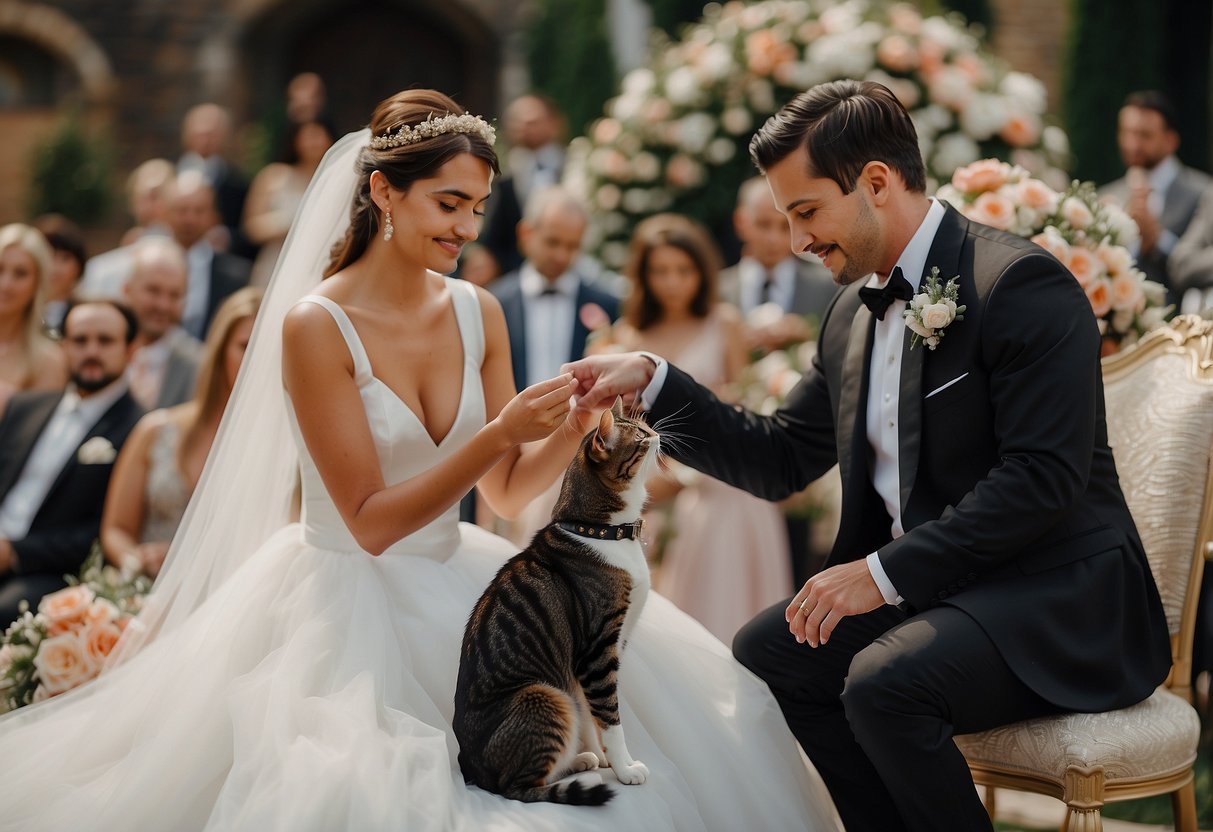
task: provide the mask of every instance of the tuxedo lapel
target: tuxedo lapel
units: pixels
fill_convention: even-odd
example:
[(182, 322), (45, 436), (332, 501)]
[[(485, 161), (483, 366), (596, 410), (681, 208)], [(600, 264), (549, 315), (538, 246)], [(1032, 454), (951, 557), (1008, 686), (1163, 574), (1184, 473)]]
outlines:
[[(912, 350), (910, 346), (911, 330), (904, 328), (898, 408), (899, 438), (899, 499), (902, 518), (906, 516), (907, 504), (917, 475), (921, 443), (922, 391), (923, 368), (929, 350), (922, 342)], [(926, 276), (934, 265), (940, 269), (940, 280), (944, 281), (960, 273), (960, 257), (965, 235), (966, 221), (949, 205), (927, 255), (924, 274), (919, 276), (917, 281), (910, 277), (917, 293), (923, 286)], [(941, 342), (941, 349), (947, 349), (947, 338)]]
[(520, 285), (503, 305), (507, 324), (507, 329), (510, 345), (516, 388), (520, 390), (526, 387), (528, 380), (526, 374), (527, 360), (525, 330), (525, 316), (523, 296)]
[(17, 428), (11, 436), (4, 436), (0, 448), (7, 463), (0, 469), (0, 501), (4, 498), (17, 480), (32, 451), (37, 439), (45, 428), (62, 398), (62, 394), (46, 396), (32, 405), (21, 424), (12, 426)]
[(90, 429), (59, 473), (47, 494), (47, 501), (53, 496), (69, 474), (79, 463), (78, 453), (80, 448), (92, 438), (100, 436), (112, 441), (122, 419), (134, 405), (129, 393), (125, 393), (104, 412), (100, 418)]
[(861, 304), (857, 309), (851, 322), (850, 335), (844, 360), (839, 405), (837, 429), (840, 474), (845, 486), (852, 473), (852, 465), (864, 465), (866, 456), (862, 451), (856, 436), (866, 437), (866, 406), (870, 352), (874, 328), (874, 319), (867, 307)]
[(580, 311), (583, 306), (591, 301), (586, 292), (583, 284), (579, 281), (573, 309), (574, 317), (572, 338), (570, 344), (570, 353), (567, 361), (576, 361), (584, 356), (586, 342), (589, 332), (581, 319)]

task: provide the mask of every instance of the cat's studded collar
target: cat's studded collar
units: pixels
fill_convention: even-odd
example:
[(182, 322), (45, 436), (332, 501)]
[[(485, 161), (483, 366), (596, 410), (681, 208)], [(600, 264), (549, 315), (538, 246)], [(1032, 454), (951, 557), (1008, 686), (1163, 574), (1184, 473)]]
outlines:
[(644, 524), (643, 518), (631, 523), (621, 524), (602, 524), (574, 523), (563, 521), (559, 521), (555, 523), (557, 527), (574, 535), (589, 539), (600, 540), (641, 540)]

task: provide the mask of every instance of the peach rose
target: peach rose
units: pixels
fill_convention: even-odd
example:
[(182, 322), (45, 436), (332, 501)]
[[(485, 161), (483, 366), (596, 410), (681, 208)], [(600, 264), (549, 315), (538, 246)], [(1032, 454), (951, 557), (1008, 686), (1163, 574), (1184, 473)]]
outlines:
[(1069, 259), (1066, 265), (1083, 288), (1089, 288), (1094, 281), (1105, 278), (1106, 270), (1102, 261), (1089, 249), (1079, 246), (1071, 247)]
[(97, 622), (87, 626), (80, 635), (87, 655), (99, 669), (122, 635), (122, 631), (114, 622)]
[(121, 613), (117, 606), (108, 600), (103, 598), (96, 598), (86, 612), (84, 618), (85, 623), (100, 623), (111, 622), (118, 618)]
[(75, 633), (66, 633), (60, 635), (49, 637), (41, 642), (38, 652), (34, 659), (34, 664), (41, 682), (52, 696), (73, 688), (92, 678), (96, 673), (97, 667), (95, 662), (86, 650), (83, 640)]
[(876, 51), (876, 57), (880, 64), (895, 72), (908, 73), (917, 67), (919, 60), (918, 52), (906, 38), (895, 33), (883, 39), (878, 45)]
[(746, 38), (745, 47), (747, 64), (750, 71), (757, 76), (769, 76), (777, 66), (795, 59), (797, 50), (793, 45), (781, 39), (770, 29), (761, 29), (752, 33)]
[(610, 144), (614, 142), (622, 132), (622, 125), (618, 120), (611, 118), (602, 118), (593, 126), (592, 131), (595, 141), (601, 145)]
[(953, 186), (962, 192), (979, 193), (996, 190), (1007, 183), (1012, 168), (1002, 161), (995, 159), (983, 159), (957, 169), (954, 173), (951, 181)]
[(1007, 197), (997, 192), (987, 191), (979, 196), (966, 213), (969, 217), (978, 222), (1003, 230), (1008, 230), (1014, 222), (1016, 217), (1016, 211), (1014, 203)]
[(1137, 277), (1132, 271), (1123, 271), (1111, 277), (1111, 305), (1114, 310), (1120, 311), (1137, 312), (1145, 306), (1145, 297)]
[(1001, 138), (1013, 147), (1027, 147), (1035, 144), (1040, 136), (1042, 126), (1039, 118), (1033, 114), (1023, 113), (1011, 113), (998, 133)]
[(1032, 237), (1031, 241), (1048, 251), (1064, 265), (1070, 260), (1070, 246), (1051, 225), (1044, 231)]
[(971, 81), (974, 86), (985, 86), (989, 81), (989, 71), (986, 65), (975, 53), (961, 53), (954, 59), (954, 65), (962, 71)]
[(1133, 257), (1125, 247), (1117, 245), (1110, 245), (1105, 241), (1100, 243), (1096, 250), (1096, 254), (1105, 265), (1109, 274), (1115, 276), (1129, 272), (1133, 265)]
[(1099, 277), (1092, 280), (1085, 288), (1088, 299), (1097, 318), (1104, 318), (1111, 310), (1111, 282), (1105, 277)]
[(58, 625), (57, 630), (83, 621), (95, 597), (93, 590), (83, 585), (75, 585), (63, 589), (43, 597), (38, 606), (38, 612), (46, 618), (49, 625)]
[(1025, 178), (1014, 186), (1019, 203), (1030, 209), (1047, 214), (1053, 213), (1057, 208), (1059, 196), (1053, 189), (1039, 179), (1031, 178)]
[(922, 17), (918, 9), (911, 5), (904, 3), (899, 3), (889, 8), (888, 12), (890, 24), (893, 29), (911, 35), (916, 35), (921, 32), (922, 24)]

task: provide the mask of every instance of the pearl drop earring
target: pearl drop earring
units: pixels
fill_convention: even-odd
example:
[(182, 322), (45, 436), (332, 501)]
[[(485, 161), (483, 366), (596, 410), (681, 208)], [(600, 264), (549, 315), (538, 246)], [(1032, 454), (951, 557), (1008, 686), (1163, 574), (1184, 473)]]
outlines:
[(392, 221), (390, 210), (385, 211), (383, 239), (386, 241), (390, 241), (394, 233), (394, 227)]

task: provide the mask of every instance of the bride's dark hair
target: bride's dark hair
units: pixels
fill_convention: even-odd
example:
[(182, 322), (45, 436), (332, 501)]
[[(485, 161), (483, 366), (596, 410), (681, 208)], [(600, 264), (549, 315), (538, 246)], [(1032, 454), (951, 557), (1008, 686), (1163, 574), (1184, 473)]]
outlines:
[[(371, 198), (369, 179), (372, 172), (379, 170), (394, 188), (406, 192), (413, 182), (431, 177), (450, 159), (461, 153), (469, 153), (487, 163), (496, 175), (501, 172), (494, 147), (477, 133), (450, 132), (401, 146), (375, 149), (368, 145), (361, 150), (354, 165), (359, 179), (350, 210), (350, 224), (344, 237), (333, 246), (325, 278), (347, 267), (362, 255), (381, 226), (381, 217)], [(449, 97), (436, 91), (415, 89), (400, 92), (381, 102), (375, 109), (369, 126), (373, 137), (381, 137), (394, 132), (402, 125), (414, 126), (431, 118), (466, 114), (465, 110)]]

